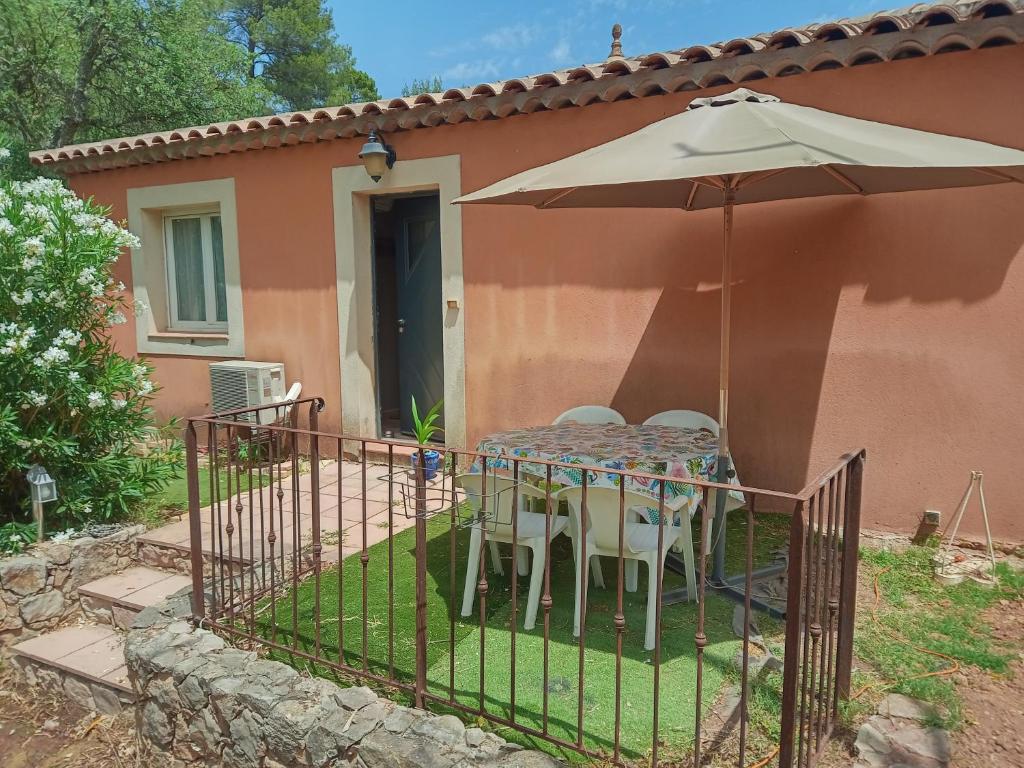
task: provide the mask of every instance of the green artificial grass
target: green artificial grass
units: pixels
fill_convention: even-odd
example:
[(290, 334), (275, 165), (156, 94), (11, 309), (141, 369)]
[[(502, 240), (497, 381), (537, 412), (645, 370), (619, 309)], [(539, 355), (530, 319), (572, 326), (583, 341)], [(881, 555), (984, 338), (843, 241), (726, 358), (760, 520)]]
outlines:
[[(150, 500), (157, 509), (183, 511), (188, 509), (188, 490), (187, 477), (184, 476), (173, 480), (158, 494)], [(254, 469), (251, 481), (244, 468), (237, 481), (233, 470), (231, 474), (231, 494), (237, 493), (236, 481), (242, 491), (247, 491), (251, 484), (252, 488), (267, 486), (270, 481), (269, 476), (265, 471), (261, 477)], [(201, 507), (211, 504), (211, 487), (209, 466), (203, 464), (198, 471)], [(226, 469), (222, 468), (218, 475), (221, 499), (228, 499), (228, 479)]]
[(950, 668), (951, 661), (916, 650), (922, 648), (948, 656), (964, 666), (973, 666), (998, 674), (1005, 674), (1019, 649), (995, 638), (980, 614), (999, 600), (1017, 600), (1024, 596), (1024, 574), (1001, 564), (997, 565), (998, 586), (987, 589), (969, 581), (952, 587), (944, 587), (933, 578), (931, 560), (936, 550), (929, 547), (911, 547), (904, 552), (861, 551), (862, 581), (870, 585), (877, 579), (881, 598), (876, 611), (873, 604), (858, 606), (858, 624), (855, 636), (855, 651), (858, 657), (872, 664), (875, 675), (862, 676), (853, 686), (868, 686), (874, 690), (894, 691), (939, 705), (942, 715), (936, 724), (955, 729), (961, 724), (962, 713), (955, 685), (948, 676), (924, 674)]
[[(518, 578), (518, 612), (515, 636), (515, 710), (511, 704), (512, 614), (511, 547), (502, 545), (504, 576), (489, 571), (485, 623), (481, 638), (478, 600), (470, 617), (460, 617), (469, 531), (454, 528), (455, 558), (451, 559), (452, 531), (448, 518), (435, 518), (427, 522), (428, 650), (428, 691), (476, 709), (482, 700), (486, 712), (543, 731), (544, 651), (543, 606), (534, 631), (522, 631), (529, 577)], [(346, 665), (412, 683), (415, 671), (415, 591), (414, 528), (393, 536), (393, 624), (388, 619), (388, 541), (370, 547), (366, 571), (366, 600), (364, 609), (362, 563), (358, 554), (346, 558), (339, 574), (337, 567), (322, 573), (319, 580), (321, 644), (320, 656), (336, 662), (342, 646)], [(590, 586), (585, 639), (582, 742), (589, 751), (610, 753), (614, 745), (616, 686), (615, 652), (616, 564), (608, 557), (604, 561), (605, 590)], [(574, 567), (569, 538), (559, 536), (551, 544), (551, 578), (553, 602), (550, 614), (547, 674), (547, 733), (568, 741), (577, 741), (579, 645), (572, 636)], [(696, 711), (696, 604), (688, 603), (663, 608), (660, 676), (660, 719), (658, 733), (666, 756), (687, 751), (692, 745)], [(653, 740), (654, 654), (643, 649), (647, 573), (642, 565), (637, 593), (624, 593), (623, 611), (625, 618), (620, 686), (622, 751), (629, 757), (649, 752)], [(731, 633), (732, 602), (708, 595), (705, 607), (705, 632), (709, 641), (704, 651), (702, 714), (715, 702), (724, 680), (736, 677), (733, 660), (742, 642)], [(266, 605), (257, 630), (283, 644), (314, 654), (316, 579), (277, 599), (272, 616)], [(789, 518), (759, 515), (755, 538), (755, 565), (764, 564), (785, 541)], [(730, 528), (729, 564), (735, 568), (745, 561), (746, 517), (737, 513)], [(334, 676), (332, 669), (278, 651), (275, 656), (324, 676)], [(504, 737), (550, 750), (550, 746), (503, 727), (497, 729)], [(683, 585), (682, 577), (666, 571), (665, 589)], [(481, 652), (485, 673), (481, 689)], [(291, 632), (297, 614), (298, 633)], [(339, 624), (339, 601), (344, 606)]]

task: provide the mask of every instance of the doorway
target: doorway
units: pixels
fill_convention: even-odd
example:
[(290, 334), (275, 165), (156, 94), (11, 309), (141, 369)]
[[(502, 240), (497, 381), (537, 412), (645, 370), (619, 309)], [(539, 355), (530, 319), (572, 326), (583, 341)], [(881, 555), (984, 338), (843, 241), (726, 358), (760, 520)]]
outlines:
[[(432, 192), (374, 197), (372, 201), (374, 324), (379, 434), (385, 437), (410, 436), (413, 428), (412, 401), (414, 397), (420, 416), (424, 415), (444, 394), (444, 366), (441, 237), (439, 194)], [(439, 423), (443, 428), (443, 413)]]

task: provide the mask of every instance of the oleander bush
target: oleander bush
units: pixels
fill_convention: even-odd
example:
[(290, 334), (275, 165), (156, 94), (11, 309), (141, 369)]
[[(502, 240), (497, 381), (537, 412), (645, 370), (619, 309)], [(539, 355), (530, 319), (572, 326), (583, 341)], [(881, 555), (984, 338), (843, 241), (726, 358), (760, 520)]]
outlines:
[[(3, 175), (4, 150), (0, 149), (0, 526), (7, 535), (32, 519), (25, 471), (33, 464), (42, 464), (57, 482), (59, 499), (46, 507), (47, 528), (52, 531), (93, 523), (131, 518), (182, 469), (181, 446), (174, 440), (143, 456), (134, 447), (153, 430), (151, 367), (144, 361), (125, 357), (115, 350), (109, 333), (112, 326), (124, 323), (131, 307), (111, 270), (122, 249), (138, 245), (136, 237), (107, 217), (108, 210), (81, 199), (55, 179), (40, 178), (14, 182)], [(4, 549), (15, 549), (19, 538), (6, 535)]]

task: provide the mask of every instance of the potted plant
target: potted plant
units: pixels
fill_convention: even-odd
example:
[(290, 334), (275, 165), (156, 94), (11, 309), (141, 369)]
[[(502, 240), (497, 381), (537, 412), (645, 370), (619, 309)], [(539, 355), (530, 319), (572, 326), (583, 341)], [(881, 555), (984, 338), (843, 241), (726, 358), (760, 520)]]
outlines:
[(413, 395), (411, 405), (414, 435), (421, 449), (413, 454), (411, 459), (414, 470), (419, 466), (422, 454), (422, 462), (424, 473), (424, 479), (428, 481), (436, 477), (440, 462), (440, 452), (425, 448), (433, 436), (443, 428), (435, 423), (440, 417), (443, 400), (439, 400), (421, 420), (415, 399)]

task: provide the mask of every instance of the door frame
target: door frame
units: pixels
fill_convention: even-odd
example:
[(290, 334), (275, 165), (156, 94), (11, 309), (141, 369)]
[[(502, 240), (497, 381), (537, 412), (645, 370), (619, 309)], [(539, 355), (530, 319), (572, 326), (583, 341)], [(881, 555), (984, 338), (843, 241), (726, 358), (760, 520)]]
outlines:
[(362, 165), (339, 166), (332, 169), (332, 191), (334, 210), (336, 277), (340, 350), (342, 432), (347, 435), (379, 438), (377, 370), (375, 335), (372, 241), (372, 197), (377, 196), (431, 190), (438, 194), (440, 213), (442, 289), (443, 316), (442, 331), (446, 444), (453, 448), (466, 448), (465, 343), (463, 308), (464, 298), (461, 207), (451, 203), (461, 194), (461, 163), (459, 154), (415, 160), (401, 160), (376, 184), (370, 179)]

